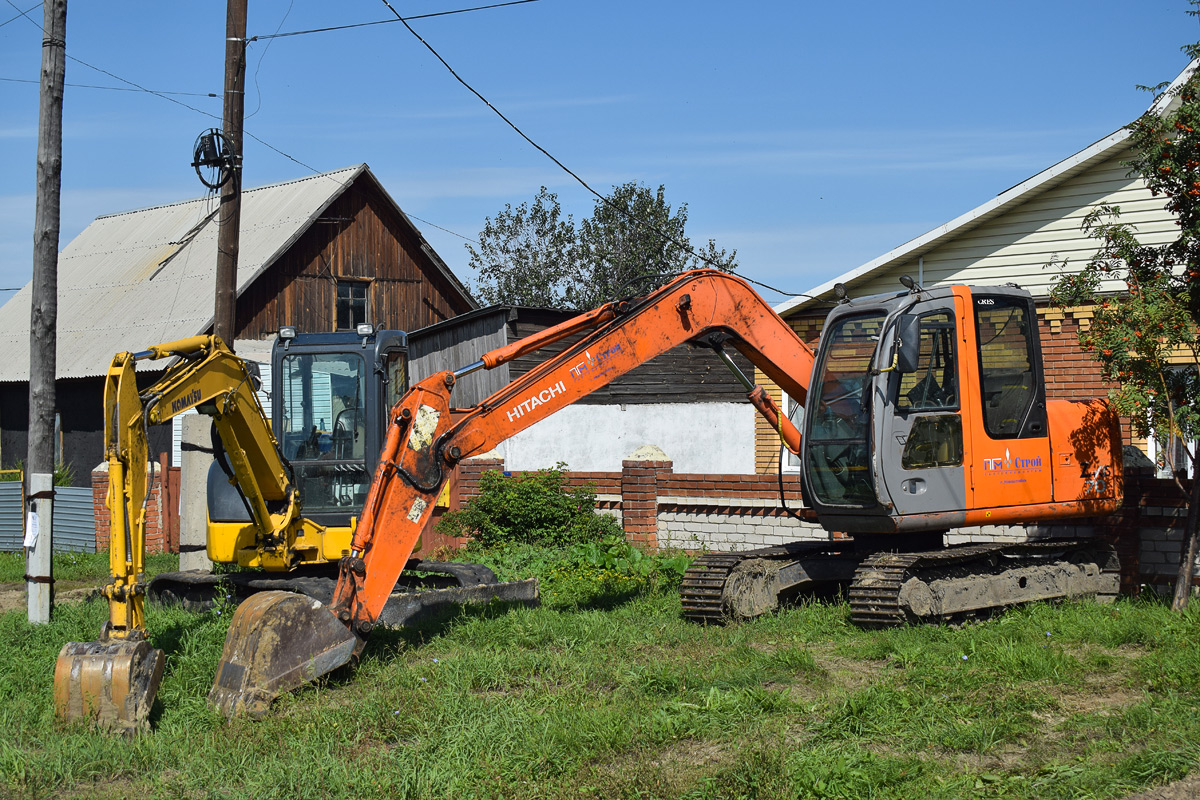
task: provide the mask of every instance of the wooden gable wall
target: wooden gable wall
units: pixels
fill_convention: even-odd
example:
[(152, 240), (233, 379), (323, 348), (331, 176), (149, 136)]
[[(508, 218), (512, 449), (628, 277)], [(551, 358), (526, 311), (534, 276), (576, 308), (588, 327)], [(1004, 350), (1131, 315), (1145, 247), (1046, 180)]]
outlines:
[(374, 181), (363, 174), (329, 206), (298, 240), (238, 298), (237, 338), (254, 339), (271, 336), (283, 325), (293, 325), (303, 332), (324, 332), (336, 330), (336, 284), (343, 279), (368, 282), (369, 320), (378, 326), (413, 331), (470, 310), (471, 304), (461, 291), (446, 279), (421, 248), (419, 240)]

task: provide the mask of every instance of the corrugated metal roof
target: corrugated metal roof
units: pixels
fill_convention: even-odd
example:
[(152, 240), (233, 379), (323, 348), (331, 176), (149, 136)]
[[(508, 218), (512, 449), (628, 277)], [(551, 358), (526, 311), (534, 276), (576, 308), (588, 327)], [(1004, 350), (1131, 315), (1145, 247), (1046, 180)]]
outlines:
[[(219, 197), (208, 197), (97, 218), (59, 254), (58, 271), (57, 378), (74, 378), (103, 375), (114, 354), (203, 333), (213, 320)], [(340, 194), (364, 173), (379, 185), (365, 164), (243, 191), (237, 283), (239, 295), (311, 225)], [(0, 308), (0, 348), (7, 356), (0, 361), (0, 381), (28, 381), (31, 284), (27, 285)], [(435, 265), (469, 299), (464, 287), (429, 247)], [(397, 205), (401, 218), (412, 225)]]

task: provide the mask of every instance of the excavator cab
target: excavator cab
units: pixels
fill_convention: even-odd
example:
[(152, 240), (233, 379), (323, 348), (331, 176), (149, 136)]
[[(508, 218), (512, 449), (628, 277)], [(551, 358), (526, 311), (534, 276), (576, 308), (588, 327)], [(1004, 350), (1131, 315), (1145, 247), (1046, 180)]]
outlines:
[(845, 301), (829, 314), (819, 345), (803, 434), (802, 469), (806, 493), (826, 528), (861, 534), (934, 531), (979, 524), (1008, 524), (1040, 518), (1110, 512), (1119, 504), (1120, 437), (1111, 435), (1116, 417), (1097, 401), (1047, 401), (1035, 306), (1029, 294), (1016, 288), (954, 286)]
[(360, 514), (379, 455), (390, 407), (407, 389), (407, 334), (398, 330), (375, 330), (368, 324), (355, 331), (327, 333), (299, 333), (292, 327), (283, 328), (272, 350), (269, 388), (272, 428), (303, 504), (305, 517), (321, 529), (311, 542), (292, 543), (286, 560), (268, 561), (262, 558), (249, 510), (224, 459), (218, 458), (210, 469), (208, 484), (209, 555), (214, 561), (273, 569), (292, 569), (297, 566), (335, 562), (349, 550), (353, 519)]

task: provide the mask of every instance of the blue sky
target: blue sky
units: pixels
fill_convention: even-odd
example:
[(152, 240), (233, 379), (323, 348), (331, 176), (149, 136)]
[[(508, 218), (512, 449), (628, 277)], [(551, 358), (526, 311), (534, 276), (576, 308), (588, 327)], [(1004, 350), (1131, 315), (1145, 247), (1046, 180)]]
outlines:
[[(1134, 120), (1152, 99), (1134, 86), (1170, 80), (1187, 64), (1179, 46), (1200, 39), (1200, 28), (1184, 0), (1015, 0), (1003, 3), (938, 0), (880, 3), (539, 0), (521, 5), (412, 21), (412, 26), (473, 86), (534, 139), (602, 193), (627, 180), (666, 186), (668, 202), (688, 205), (690, 239), (736, 249), (743, 274), (796, 293), (811, 288), (955, 217)], [(592, 213), (592, 195), (519, 137), (453, 78), (403, 26), (398, 23), (252, 42), (249, 51), (245, 129), (271, 146), (246, 138), (245, 186), (256, 186), (366, 162), (459, 277), (471, 280), (464, 243), (506, 204), (528, 201), (545, 184), (577, 219)], [(189, 165), (195, 137), (218, 123), (222, 82), (225, 2), (75, 2), (67, 10), (67, 84), (131, 88), (120, 79), (169, 95), (68, 86), (64, 106), (62, 248), (96, 216), (200, 196), (205, 192)], [(20, 0), (1, 0), (0, 63), (0, 288), (20, 287), (31, 275), (41, 30), (18, 12), (41, 24), (42, 8)], [(381, 0), (249, 0), (249, 36), (389, 19), (393, 15)], [(392, 2), (407, 17), (480, 5), (489, 0)]]

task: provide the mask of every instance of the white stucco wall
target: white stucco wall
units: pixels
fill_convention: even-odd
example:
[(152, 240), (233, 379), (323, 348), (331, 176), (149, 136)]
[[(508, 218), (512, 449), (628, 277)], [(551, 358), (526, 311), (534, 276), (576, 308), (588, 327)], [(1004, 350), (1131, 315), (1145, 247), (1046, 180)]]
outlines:
[(640, 446), (650, 444), (659, 446), (672, 461), (675, 473), (700, 473), (754, 474), (754, 408), (748, 403), (696, 403), (692, 404), (620, 405), (572, 405), (508, 440), (496, 448), (505, 459), (506, 469), (514, 471), (542, 469), (564, 461), (573, 471), (620, 471), (622, 461)]

